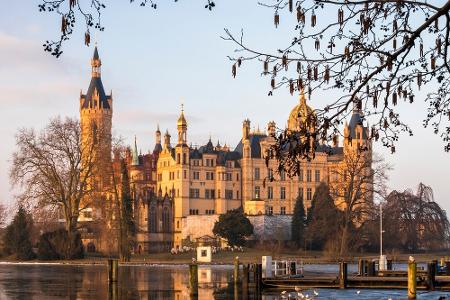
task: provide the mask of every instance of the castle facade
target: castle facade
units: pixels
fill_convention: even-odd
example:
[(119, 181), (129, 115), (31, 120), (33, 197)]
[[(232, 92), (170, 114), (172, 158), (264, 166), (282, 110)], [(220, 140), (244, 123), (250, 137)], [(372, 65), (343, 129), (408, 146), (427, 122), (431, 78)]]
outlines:
[[(194, 241), (199, 237), (192, 228), (193, 220), (197, 220), (197, 226), (204, 224), (201, 234), (212, 231), (212, 225), (219, 215), (233, 209), (242, 207), (248, 216), (265, 216), (292, 215), (296, 201), (300, 196), (306, 208), (310, 207), (316, 187), (322, 182), (330, 183), (337, 179), (333, 171), (342, 168), (346, 157), (364, 147), (371, 159), (372, 149), (368, 128), (364, 126), (362, 113), (358, 109), (354, 109), (349, 123), (345, 124), (343, 145), (336, 141), (333, 146), (318, 144), (314, 160), (302, 162), (299, 175), (291, 178), (283, 173), (273, 174), (278, 162), (270, 161), (267, 168), (265, 157), (266, 150), (275, 142), (273, 137), (276, 127), (274, 122), (269, 122), (266, 130), (250, 130), (250, 120), (243, 121), (241, 138), (234, 147), (218, 144), (214, 145), (210, 139), (207, 144), (200, 147), (189, 146), (188, 133), (188, 122), (182, 107), (177, 123), (177, 134), (175, 143), (171, 140), (171, 136), (167, 130), (162, 139), (159, 126), (155, 132), (156, 142), (154, 149), (146, 154), (138, 154), (137, 140), (126, 152), (125, 159), (128, 167), (134, 206), (134, 217), (137, 228), (135, 252), (147, 252), (168, 250), (172, 247), (181, 247), (186, 240)], [(113, 162), (119, 157), (111, 158), (112, 94), (106, 96), (100, 76), (101, 63), (96, 47), (92, 61), (92, 78), (87, 94), (80, 97), (80, 117), (83, 130), (83, 143), (92, 143), (92, 138), (85, 138), (92, 130), (92, 124), (103, 129), (109, 139), (104, 145), (108, 154), (98, 154)], [(303, 92), (296, 106), (291, 110), (287, 123), (287, 130), (297, 130), (313, 111), (307, 104)], [(341, 200), (335, 199), (337, 206), (345, 205)], [(272, 176), (274, 181), (266, 180)]]

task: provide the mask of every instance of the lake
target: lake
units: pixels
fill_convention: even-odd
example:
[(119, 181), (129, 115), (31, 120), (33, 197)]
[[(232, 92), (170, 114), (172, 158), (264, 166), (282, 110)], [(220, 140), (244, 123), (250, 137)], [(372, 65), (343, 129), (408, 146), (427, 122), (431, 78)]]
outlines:
[[(116, 285), (108, 285), (107, 278), (106, 266), (92, 265), (27, 264), (18, 264), (0, 263), (0, 300), (19, 299), (82, 299), (190, 299), (189, 292), (189, 270), (187, 265), (145, 266), (120, 266), (120, 282)], [(240, 299), (244, 298), (239, 287), (235, 292), (232, 280), (233, 266), (199, 266), (199, 286), (198, 299)], [(314, 296), (313, 290), (306, 290), (302, 291), (304, 295), (308, 294), (312, 299), (407, 299), (405, 290), (363, 290), (359, 291), (351, 289), (345, 290), (323, 289), (317, 289), (318, 296)], [(291, 293), (291, 300), (296, 292), (287, 290), (282, 296), (281, 291), (269, 294), (255, 295), (250, 291), (247, 299), (287, 299), (287, 295)], [(450, 292), (418, 292), (418, 299), (438, 299), (443, 296), (450, 300)], [(334, 272), (336, 267), (332, 265), (305, 265), (305, 270), (329, 272)]]

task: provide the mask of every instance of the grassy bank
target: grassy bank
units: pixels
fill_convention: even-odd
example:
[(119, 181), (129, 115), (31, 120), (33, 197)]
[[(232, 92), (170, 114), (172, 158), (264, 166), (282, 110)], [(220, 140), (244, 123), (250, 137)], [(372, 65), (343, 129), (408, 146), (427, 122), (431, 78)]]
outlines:
[[(212, 264), (233, 264), (234, 258), (239, 255), (239, 260), (243, 263), (255, 263), (261, 261), (261, 256), (270, 255), (275, 259), (280, 258), (292, 258), (303, 259), (304, 263), (316, 264), (331, 263), (335, 263), (342, 260), (336, 257), (332, 257), (325, 255), (321, 252), (289, 250), (284, 250), (282, 252), (250, 248), (246, 248), (244, 252), (230, 252), (224, 251), (213, 255)], [(132, 265), (137, 264), (189, 264), (197, 254), (194, 252), (173, 255), (169, 253), (156, 253), (141, 255), (133, 255), (131, 260), (128, 264)], [(406, 262), (411, 254), (419, 262), (428, 262), (434, 259), (439, 260), (441, 257), (450, 256), (450, 253), (432, 253), (410, 254), (387, 254), (388, 259), (392, 259), (396, 262)], [(89, 256), (84, 259), (76, 260), (42, 261), (38, 260), (28, 262), (75, 264), (105, 264), (108, 257), (96, 256)], [(343, 259), (348, 262), (357, 262), (359, 258), (371, 259), (375, 259), (380, 256), (376, 253), (355, 253)], [(1, 261), (8, 262), (17, 262), (16, 260), (3, 258)]]

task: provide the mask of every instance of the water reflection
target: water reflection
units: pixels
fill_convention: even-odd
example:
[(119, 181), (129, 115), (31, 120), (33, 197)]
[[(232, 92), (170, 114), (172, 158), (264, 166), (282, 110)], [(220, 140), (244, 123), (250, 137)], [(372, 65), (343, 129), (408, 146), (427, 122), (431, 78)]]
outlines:
[[(262, 295), (258, 295), (255, 290), (242, 289), (241, 285), (234, 285), (232, 276), (233, 270), (231, 266), (214, 266), (210, 267), (200, 266), (198, 273), (198, 295), (194, 297), (190, 296), (188, 266), (120, 266), (119, 271), (119, 282), (114, 284), (108, 284), (106, 266), (83, 266), (28, 264), (0, 264), (0, 299), (45, 299), (109, 299), (113, 300), (132, 299), (173, 299), (177, 300), (190, 299), (264, 299), (268, 300), (283, 299), (280, 291), (266, 291)], [(345, 290), (319, 289), (320, 295), (315, 299), (349, 299), (353, 298), (362, 299), (406, 299), (406, 290), (366, 290), (357, 295), (354, 290)], [(434, 292), (433, 293), (419, 294), (419, 299), (437, 299), (441, 296), (449, 296), (448, 293)], [(305, 294), (313, 295), (313, 290), (301, 291)], [(287, 289), (288, 294), (296, 291)]]

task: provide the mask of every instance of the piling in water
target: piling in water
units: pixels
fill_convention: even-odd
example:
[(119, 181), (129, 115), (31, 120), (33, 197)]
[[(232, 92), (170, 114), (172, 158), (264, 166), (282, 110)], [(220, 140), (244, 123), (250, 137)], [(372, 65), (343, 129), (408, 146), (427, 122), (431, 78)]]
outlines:
[(189, 270), (190, 276), (189, 281), (190, 295), (193, 296), (197, 296), (198, 294), (198, 265), (197, 263), (193, 263), (189, 265)]
[(108, 259), (108, 282), (117, 282), (118, 280), (118, 260), (116, 259)]
[(416, 299), (416, 295), (417, 283), (416, 278), (417, 266), (415, 261), (410, 261), (408, 264), (408, 299)]
[(347, 277), (348, 279), (347, 273), (348, 275), (347, 268), (347, 263), (345, 262), (340, 262), (339, 282), (339, 288), (343, 289), (347, 288)]
[(427, 264), (427, 286), (429, 290), (434, 290), (435, 286), (435, 279), (437, 268), (437, 267), (434, 261)]
[(358, 275), (360, 276), (364, 276), (365, 274), (365, 260), (361, 259), (359, 259), (358, 262)]
[(238, 283), (239, 281), (239, 258), (237, 255), (234, 260), (234, 283)]

